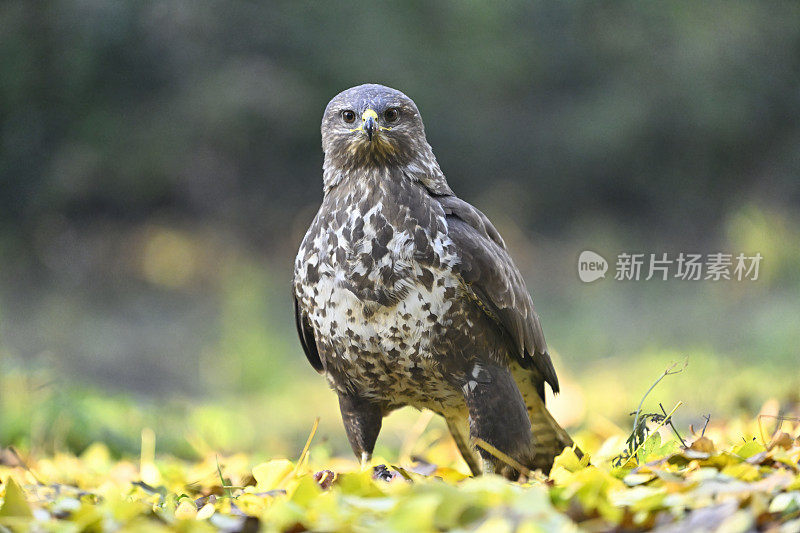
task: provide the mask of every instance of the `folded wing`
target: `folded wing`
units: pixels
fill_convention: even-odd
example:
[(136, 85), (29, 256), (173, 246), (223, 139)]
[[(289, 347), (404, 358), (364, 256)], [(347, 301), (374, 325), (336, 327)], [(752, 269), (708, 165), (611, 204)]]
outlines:
[[(448, 235), (456, 245), (461, 262), (453, 269), (461, 277), (476, 303), (488, 315), (492, 318), (509, 338), (513, 347), (513, 353), (523, 367), (536, 369), (555, 392), (559, 391), (558, 380), (546, 344), (543, 332), (530, 295), (519, 271), (511, 258), (499, 233), (484, 214), (468, 203), (454, 196), (442, 196), (437, 198), (445, 212), (448, 224)], [(543, 383), (538, 392), (544, 398)]]

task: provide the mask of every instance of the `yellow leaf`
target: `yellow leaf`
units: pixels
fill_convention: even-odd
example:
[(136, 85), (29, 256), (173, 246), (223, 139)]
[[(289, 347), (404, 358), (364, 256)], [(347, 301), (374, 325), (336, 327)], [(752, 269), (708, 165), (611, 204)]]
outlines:
[(5, 483), (5, 492), (3, 505), (0, 508), (0, 517), (13, 517), (32, 518), (33, 516), (23, 491), (12, 477), (8, 477)]
[(194, 503), (187, 499), (183, 499), (177, 508), (175, 512), (175, 517), (179, 519), (194, 519), (197, 515), (197, 509)]
[(761, 476), (758, 467), (744, 462), (739, 464), (729, 465), (722, 469), (721, 473), (748, 482), (752, 482), (758, 480)]
[(441, 478), (445, 481), (454, 483), (462, 481), (469, 477), (461, 472), (452, 468), (446, 467), (438, 467), (433, 475)]
[(282, 487), (286, 480), (290, 477), (294, 470), (294, 466), (291, 461), (284, 459), (277, 459), (264, 463), (260, 464), (253, 468), (253, 475), (257, 483), (257, 488), (261, 491), (267, 491)]
[(599, 513), (605, 518), (613, 523), (618, 524), (622, 521), (625, 513), (624, 509), (613, 505), (606, 499), (599, 499), (596, 507)]
[(145, 507), (142, 503), (130, 500), (112, 492), (106, 498), (106, 504), (112, 515), (116, 520), (122, 523), (126, 523), (133, 520), (144, 511)]
[(322, 489), (312, 475), (306, 475), (301, 478), (297, 486), (291, 496), (291, 500), (302, 507), (307, 507), (322, 493)]
[(586, 463), (579, 459), (572, 448), (569, 447), (564, 449), (560, 455), (555, 458), (555, 465), (563, 467), (570, 472), (574, 472), (583, 468), (588, 465), (588, 458)]
[(342, 473), (337, 479), (337, 485), (344, 494), (366, 497), (379, 497), (384, 495), (384, 489), (388, 490), (385, 484), (381, 487), (373, 481), (371, 471), (366, 471), (362, 472)]
[(211, 503), (207, 503), (197, 512), (196, 519), (199, 520), (204, 520), (210, 518), (215, 512), (215, 506)]
[(105, 444), (98, 442), (94, 442), (81, 454), (80, 458), (86, 467), (100, 471), (108, 469), (111, 461), (111, 457), (110, 452)]
[(103, 516), (99, 508), (95, 506), (86, 499), (84, 499), (80, 508), (71, 514), (69, 518), (76, 526), (77, 530), (82, 531), (100, 531), (103, 518)]
[(251, 493), (245, 493), (236, 498), (236, 505), (243, 513), (250, 515), (257, 516), (263, 513), (276, 499), (272, 497), (267, 497), (257, 496)]

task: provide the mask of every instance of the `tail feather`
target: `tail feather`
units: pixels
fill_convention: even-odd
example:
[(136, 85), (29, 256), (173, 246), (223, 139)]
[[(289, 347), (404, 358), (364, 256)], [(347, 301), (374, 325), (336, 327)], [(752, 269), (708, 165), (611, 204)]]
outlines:
[[(538, 393), (543, 378), (534, 370), (526, 369), (516, 364), (512, 364), (510, 370), (524, 401), (531, 425), (531, 445), (528, 453), (513, 453), (512, 457), (531, 470), (540, 470), (546, 474), (550, 472), (555, 459), (565, 448), (574, 446), (573, 441), (567, 432), (556, 421), (546, 407), (544, 401)], [(465, 408), (464, 412), (447, 413), (445, 417), (450, 432), (461, 454), (474, 476), (483, 473), (487, 466), (471, 439), (467, 413)], [(514, 469), (501, 468), (495, 472), (505, 475), (511, 479), (516, 479), (518, 474)], [(575, 447), (576, 454), (581, 458), (582, 452)]]
[[(549, 473), (555, 459), (565, 448), (574, 446), (573, 441), (566, 431), (562, 428), (547, 409), (544, 401), (539, 395), (535, 382), (539, 376), (529, 370), (517, 365), (512, 365), (512, 372), (525, 402), (531, 423), (532, 439), (530, 465), (533, 469), (540, 469), (545, 473)], [(576, 448), (576, 453), (581, 456), (581, 451)]]
[[(533, 466), (548, 474), (556, 457), (567, 447), (571, 447), (575, 444), (565, 430), (561, 427), (548, 410), (537, 393), (525, 398), (532, 427), (532, 460)], [(576, 447), (576, 452), (580, 457), (581, 453)]]

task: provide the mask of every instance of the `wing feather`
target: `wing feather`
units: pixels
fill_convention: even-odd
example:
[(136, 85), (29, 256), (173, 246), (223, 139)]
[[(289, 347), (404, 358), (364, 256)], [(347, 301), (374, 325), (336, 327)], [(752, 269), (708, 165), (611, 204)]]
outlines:
[(484, 214), (468, 203), (454, 196), (437, 197), (445, 212), (448, 223), (448, 235), (455, 242), (461, 263), (454, 268), (473, 293), (479, 306), (503, 328), (512, 341), (516, 356), (522, 365), (529, 368), (533, 365), (555, 392), (559, 391), (558, 380), (547, 347), (541, 325), (530, 294), (520, 273), (510, 256), (499, 233)]
[(323, 372), (324, 367), (318, 351), (313, 329), (306, 316), (300, 308), (298, 300), (296, 295), (293, 290), (295, 322), (299, 338), (303, 349), (308, 360), (314, 369), (318, 372)]

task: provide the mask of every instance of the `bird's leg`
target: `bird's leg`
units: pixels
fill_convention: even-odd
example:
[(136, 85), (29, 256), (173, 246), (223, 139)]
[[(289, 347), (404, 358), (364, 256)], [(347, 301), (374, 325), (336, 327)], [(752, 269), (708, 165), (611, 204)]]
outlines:
[(354, 453), (361, 463), (362, 469), (367, 467), (371, 459), (375, 444), (381, 428), (383, 415), (382, 410), (379, 405), (367, 401), (355, 395), (343, 394), (339, 393), (339, 399), (340, 411), (347, 436)]
[[(469, 414), (470, 438), (480, 439), (527, 467), (531, 459), (531, 427), (524, 401), (509, 370), (490, 363), (479, 363), (469, 370), (466, 376), (467, 382), (462, 386)], [(501, 473), (515, 480), (517, 474), (499, 459), (478, 445), (477, 450), (483, 460), (484, 473)]]
[(459, 451), (467, 464), (473, 476), (477, 476), (487, 471), (486, 467), (481, 468), (482, 458), (476, 454), (474, 447), (470, 445), (469, 428), (466, 413), (459, 413), (455, 415), (446, 416), (447, 425)]

